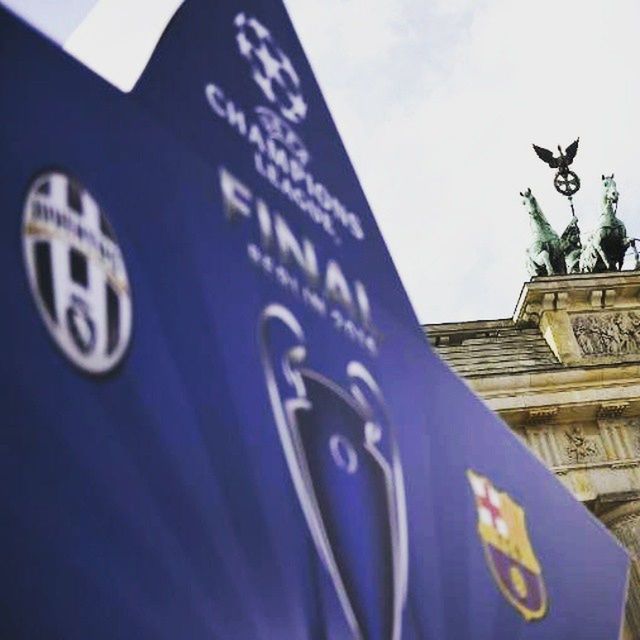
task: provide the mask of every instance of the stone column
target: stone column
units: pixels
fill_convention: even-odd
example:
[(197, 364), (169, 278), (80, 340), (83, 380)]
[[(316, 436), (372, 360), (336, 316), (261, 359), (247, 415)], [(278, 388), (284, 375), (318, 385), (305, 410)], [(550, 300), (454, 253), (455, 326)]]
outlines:
[(631, 560), (629, 579), (629, 587), (626, 608), (626, 625), (630, 638), (640, 638), (640, 501), (632, 501), (615, 508), (601, 516), (601, 520), (618, 539), (630, 554)]

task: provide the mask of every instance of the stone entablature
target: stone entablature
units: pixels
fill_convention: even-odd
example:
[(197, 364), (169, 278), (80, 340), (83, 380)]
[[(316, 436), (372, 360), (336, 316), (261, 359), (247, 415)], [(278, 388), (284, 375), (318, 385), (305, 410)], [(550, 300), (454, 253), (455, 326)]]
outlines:
[(622, 272), (614, 274), (578, 274), (572, 276), (538, 278), (524, 284), (513, 318), (515, 325), (537, 325), (548, 345), (562, 364), (613, 363), (629, 360), (640, 360), (640, 272)]

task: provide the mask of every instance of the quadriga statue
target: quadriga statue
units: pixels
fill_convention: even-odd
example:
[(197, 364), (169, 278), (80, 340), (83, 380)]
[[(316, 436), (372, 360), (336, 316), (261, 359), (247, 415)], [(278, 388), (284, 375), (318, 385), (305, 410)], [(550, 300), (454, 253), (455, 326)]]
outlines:
[(622, 270), (625, 254), (629, 246), (633, 249), (636, 261), (635, 269), (639, 268), (639, 259), (634, 240), (627, 237), (627, 232), (624, 224), (616, 215), (619, 196), (613, 173), (609, 176), (602, 175), (603, 192), (599, 222), (596, 228), (587, 238), (580, 259), (579, 265), (582, 272), (600, 272)]
[(527, 259), (527, 268), (531, 277), (566, 273), (565, 259), (560, 239), (545, 217), (529, 187), (524, 193), (520, 192), (524, 205), (528, 211), (530, 219), (530, 225), (533, 235), (533, 241), (526, 251)]

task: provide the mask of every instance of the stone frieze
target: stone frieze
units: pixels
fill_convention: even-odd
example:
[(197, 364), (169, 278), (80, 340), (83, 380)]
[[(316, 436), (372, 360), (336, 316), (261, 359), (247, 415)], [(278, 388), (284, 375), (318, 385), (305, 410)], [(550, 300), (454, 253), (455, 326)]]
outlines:
[(571, 323), (573, 331), (583, 356), (621, 356), (633, 354), (640, 354), (640, 313), (632, 311), (624, 312), (585, 314), (576, 314), (571, 317)]

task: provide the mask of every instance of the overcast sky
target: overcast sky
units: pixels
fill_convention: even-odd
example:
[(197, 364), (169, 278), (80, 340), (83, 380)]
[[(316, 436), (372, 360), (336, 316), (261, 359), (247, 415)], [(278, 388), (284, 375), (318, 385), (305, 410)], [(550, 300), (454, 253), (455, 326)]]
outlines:
[[(632, 236), (640, 237), (640, 81), (636, 66), (640, 57), (640, 2), (632, 0), (285, 0), (402, 278), (422, 323), (510, 317), (526, 274), (524, 253), (530, 239), (528, 217), (518, 192), (530, 186), (548, 218), (559, 234), (570, 220), (568, 203), (552, 188), (553, 172), (532, 153), (531, 142), (553, 149), (582, 138), (574, 167), (584, 184), (575, 201), (583, 233), (594, 227), (600, 207), (600, 174), (614, 171), (621, 196), (618, 212)], [(149, 56), (135, 54), (154, 42), (182, 0), (68, 0), (63, 4), (42, 0), (0, 0), (26, 16), (75, 55), (125, 90), (130, 89)], [(119, 44), (115, 53), (112, 45), (115, 28)]]
[(584, 183), (575, 203), (583, 232), (593, 228), (600, 208), (601, 174), (614, 171), (621, 196), (618, 212), (631, 234), (640, 238), (640, 79), (636, 69), (640, 54), (640, 5), (637, 1), (543, 0), (285, 0), (420, 320), (428, 322), (510, 317), (526, 274), (524, 252), (529, 240), (528, 218), (518, 193), (530, 185), (548, 219), (560, 234), (570, 219), (569, 205), (552, 187), (553, 172), (533, 154), (531, 142), (554, 149), (581, 136), (580, 149), (574, 167)]

